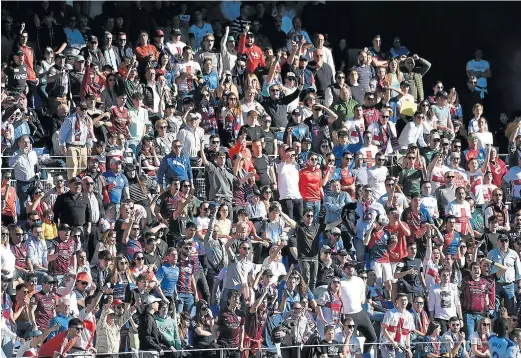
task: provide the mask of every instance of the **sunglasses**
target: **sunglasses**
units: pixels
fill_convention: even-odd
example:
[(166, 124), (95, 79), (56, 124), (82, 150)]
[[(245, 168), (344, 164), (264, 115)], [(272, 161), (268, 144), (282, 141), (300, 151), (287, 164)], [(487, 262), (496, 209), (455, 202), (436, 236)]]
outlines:
[(83, 331), (84, 329), (84, 327), (80, 326), (76, 327), (73, 328), (76, 329), (78, 331)]
[(306, 215), (305, 216), (305, 217), (312, 218), (315, 216), (312, 214), (308, 214)]
[(318, 158), (315, 157), (313, 158), (308, 159), (311, 161), (318, 161)]
[(84, 281), (79, 281), (80, 284), (84, 286), (88, 285), (88, 282)]
[(423, 305), (425, 303), (423, 301), (419, 301), (414, 304), (420, 305)]
[(135, 257), (135, 260), (142, 260), (145, 258), (143, 257)]
[(354, 329), (355, 327), (355, 325), (345, 325), (345, 327), (347, 327), (349, 329)]
[(389, 118), (391, 117), (387, 115), (383, 115), (382, 118)]

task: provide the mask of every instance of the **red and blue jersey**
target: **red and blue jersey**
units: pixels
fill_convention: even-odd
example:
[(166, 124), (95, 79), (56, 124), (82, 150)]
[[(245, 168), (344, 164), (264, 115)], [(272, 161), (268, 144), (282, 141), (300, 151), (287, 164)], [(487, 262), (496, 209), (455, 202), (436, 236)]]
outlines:
[(461, 243), (461, 237), (459, 233), (455, 231), (451, 233), (448, 233), (444, 231), (443, 233), (444, 241), (443, 246), (443, 250), (444, 254), (448, 254), (456, 256), (459, 252), (459, 250), (458, 249)]
[(179, 277), (176, 286), (178, 293), (193, 293), (191, 284), (191, 280), (193, 276), (194, 270), (194, 263), (192, 259), (186, 260), (180, 260), (177, 265), (179, 268)]
[(120, 204), (122, 196), (123, 191), (125, 187), (128, 187), (128, 181), (126, 177), (125, 177), (123, 173), (114, 174), (112, 170), (108, 170), (107, 172), (103, 173), (107, 187), (109, 199), (111, 203)]
[(391, 234), (386, 230), (381, 230), (376, 232), (374, 230), (371, 234), (371, 238), (369, 242), (368, 247), (370, 250), (370, 261), (373, 262), (390, 263), (389, 259), (388, 246)]

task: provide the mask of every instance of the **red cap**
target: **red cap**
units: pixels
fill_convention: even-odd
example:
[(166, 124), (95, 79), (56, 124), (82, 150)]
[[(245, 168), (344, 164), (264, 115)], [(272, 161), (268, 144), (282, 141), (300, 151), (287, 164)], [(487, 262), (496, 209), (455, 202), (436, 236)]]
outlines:
[(157, 37), (164, 36), (164, 32), (161, 30), (156, 30), (154, 38), (155, 37)]
[(114, 299), (112, 302), (112, 306), (118, 306), (124, 303), (123, 302), (123, 301), (119, 299)]

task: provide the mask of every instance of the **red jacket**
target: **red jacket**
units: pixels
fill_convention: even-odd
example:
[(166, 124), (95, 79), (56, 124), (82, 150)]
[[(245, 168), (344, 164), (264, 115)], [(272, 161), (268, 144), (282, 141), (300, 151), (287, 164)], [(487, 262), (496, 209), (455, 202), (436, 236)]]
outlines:
[(246, 70), (248, 73), (252, 73), (260, 66), (265, 66), (265, 61), (264, 56), (261, 50), (258, 46), (254, 44), (253, 46), (249, 47), (246, 46), (246, 36), (243, 32), (240, 36), (238, 48), (238, 54), (248, 54), (248, 59), (246, 63)]

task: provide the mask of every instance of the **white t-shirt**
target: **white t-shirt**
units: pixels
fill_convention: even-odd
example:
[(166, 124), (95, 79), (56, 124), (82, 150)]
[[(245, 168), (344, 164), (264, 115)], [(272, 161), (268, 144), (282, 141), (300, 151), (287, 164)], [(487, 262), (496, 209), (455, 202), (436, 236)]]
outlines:
[(484, 196), (483, 189), (484, 191), (483, 183), (484, 181), (483, 174), (480, 167), (479, 169), (472, 173), (469, 172), (470, 184), (471, 188), (471, 192), (474, 196), (476, 203), (476, 204), (481, 205), (484, 203)]
[(270, 257), (266, 257), (263, 262), (262, 265), (266, 270), (270, 270), (273, 272), (273, 276), (271, 280), (272, 284), (277, 282), (279, 277), (284, 276), (288, 273), (287, 272), (283, 263), (281, 262), (272, 261), (271, 263), (268, 263)]
[(375, 157), (378, 152), (380, 152), (378, 148), (374, 145), (370, 144), (372, 145), (370, 145), (366, 147), (365, 146), (360, 149), (360, 153), (363, 153), (364, 163), (366, 163), (366, 167), (369, 168), (373, 167), (375, 163)]
[(512, 185), (512, 196), (513, 198), (517, 198), (521, 197), (521, 168), (517, 166), (515, 166), (510, 168), (503, 178), (503, 180), (507, 183), (511, 183)]
[[(477, 61), (473, 59), (473, 60), (467, 62), (466, 69), (466, 70), (470, 70), (483, 73), (484, 72), (488, 69), (490, 69), (490, 66), (488, 61), (484, 60)], [(487, 93), (486, 89), (487, 87), (487, 79), (483, 77), (477, 79), (477, 86), (485, 89), (484, 92)]]
[[(176, 77), (183, 73), (185, 73), (189, 71), (194, 77), (196, 72), (197, 71), (201, 71), (200, 64), (195, 61), (192, 60), (185, 63), (180, 62), (174, 65), (174, 72)], [(191, 88), (191, 84), (188, 84), (186, 78), (183, 82), (178, 84), (178, 90), (183, 93), (188, 92), (194, 89), (195, 88)]]
[(494, 142), (492, 133), (488, 132), (475, 132), (476, 137), (477, 135), (478, 141), (478, 148), (482, 148), (485, 149), (487, 144), (492, 145), (493, 145), (493, 141)]
[(386, 193), (385, 186), (385, 180), (388, 175), (388, 171), (387, 167), (383, 167), (377, 168), (376, 166), (371, 168), (367, 171), (368, 175), (368, 183), (373, 190), (373, 199), (377, 200)]
[(450, 169), (444, 165), (440, 167), (435, 166), (432, 170), (430, 174), (430, 180), (433, 192), (438, 188), (443, 185), (445, 184), (445, 173)]
[(279, 191), (280, 199), (301, 199), (302, 197), (300, 193), (299, 186), (299, 172), (294, 164), (286, 164), (281, 162), (277, 165), (278, 181), (278, 187)]
[(354, 276), (349, 280), (342, 280), (340, 284), (340, 290), (342, 305), (342, 314), (353, 314), (362, 311), (362, 304), (365, 300), (365, 296), (366, 288), (365, 282), (359, 277)]
[(197, 226), (197, 231), (202, 230), (205, 234), (209, 226), (210, 218), (206, 217), (201, 217), (199, 216), (195, 218), (195, 223)]
[(435, 215), (434, 215), (438, 208), (436, 198), (432, 196), (422, 196), (420, 200), (420, 207), (422, 207), (426, 209), (431, 216), (437, 216)]
[(457, 316), (457, 307), (460, 303), (459, 298), (459, 292), (456, 284), (448, 283), (442, 290), (439, 285), (434, 286), (429, 292), (428, 300), (429, 306), (429, 311), (434, 311), (434, 317), (439, 319), (448, 320), (452, 317)]
[(456, 217), (456, 223), (454, 226), (454, 230), (458, 232), (463, 235), (468, 234), (468, 221), (471, 216), (471, 210), (470, 205), (467, 201), (463, 201), (460, 205), (455, 200), (449, 203), (445, 209), (446, 215), (452, 215)]
[(175, 44), (171, 41), (170, 41), (165, 44), (165, 45), (172, 56), (179, 55), (177, 56), (181, 56), (182, 55), (182, 51), (183, 49), (186, 45), (184, 42), (180, 41), (179, 42)]
[[(348, 134), (349, 141), (351, 144), (355, 144), (359, 142), (360, 140), (359, 136), (363, 136), (363, 132), (365, 131), (365, 125), (364, 120), (363, 118), (357, 119), (352, 118), (351, 120), (346, 121), (346, 125)], [(356, 129), (355, 126), (359, 127), (360, 129), (360, 133), (359, 135)]]
[[(411, 331), (415, 329), (415, 325), (413, 317), (411, 313), (406, 310), (400, 313), (397, 308), (388, 310), (385, 314), (381, 324), (382, 328), (387, 329), (390, 334), (398, 344), (405, 345), (407, 337)], [(382, 329), (380, 333), (380, 343), (391, 343), (386, 336), (383, 329)]]
[(15, 256), (8, 245), (7, 249), (4, 249), (0, 250), (0, 257), (1, 269), (3, 270), (10, 271), (4, 275), (8, 277), (6, 278), (12, 278), (14, 274), (15, 268), (15, 264), (16, 260)]

